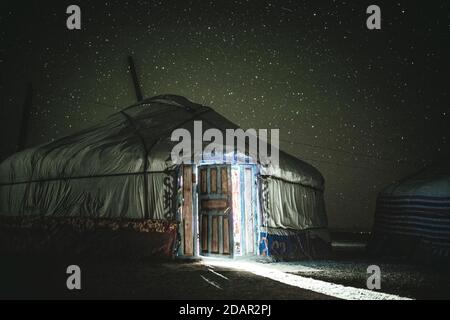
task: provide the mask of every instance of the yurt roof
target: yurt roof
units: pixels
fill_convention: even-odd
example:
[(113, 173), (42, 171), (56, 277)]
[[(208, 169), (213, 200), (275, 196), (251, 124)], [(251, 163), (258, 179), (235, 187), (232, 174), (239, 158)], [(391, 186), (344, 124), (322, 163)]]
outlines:
[[(110, 175), (135, 174), (144, 172), (165, 171), (173, 167), (170, 156), (171, 151), (176, 142), (170, 140), (172, 131), (177, 128), (185, 128), (192, 132), (194, 120), (203, 120), (203, 129), (214, 128), (221, 130), (238, 128), (238, 126), (209, 107), (194, 103), (183, 97), (174, 95), (160, 95), (142, 101), (113, 114), (94, 126), (48, 143), (19, 152), (6, 159), (0, 166), (0, 184), (12, 184), (33, 181), (80, 177), (98, 177)], [(324, 181), (319, 171), (307, 163), (280, 151), (279, 166), (262, 166), (261, 173), (265, 175), (283, 179), (289, 182), (302, 184), (309, 187), (322, 189)]]
[(414, 195), (425, 196), (446, 197), (450, 198), (450, 166), (448, 162), (445, 163), (437, 164), (424, 169), (411, 176), (390, 185), (381, 193), (399, 196), (404, 195)]

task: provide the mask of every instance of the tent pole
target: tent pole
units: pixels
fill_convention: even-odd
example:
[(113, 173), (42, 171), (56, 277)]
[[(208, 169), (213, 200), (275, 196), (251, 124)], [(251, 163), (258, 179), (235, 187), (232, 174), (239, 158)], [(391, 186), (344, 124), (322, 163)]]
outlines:
[(28, 127), (29, 117), (31, 109), (32, 103), (32, 84), (30, 81), (27, 86), (26, 96), (22, 111), (22, 118), (19, 138), (17, 146), (17, 151), (21, 151), (21, 150), (25, 149), (27, 143), (28, 135)]
[(137, 74), (135, 67), (134, 61), (131, 55), (128, 56), (128, 61), (130, 72), (131, 74), (134, 87), (137, 101), (139, 102), (143, 100), (143, 97)]

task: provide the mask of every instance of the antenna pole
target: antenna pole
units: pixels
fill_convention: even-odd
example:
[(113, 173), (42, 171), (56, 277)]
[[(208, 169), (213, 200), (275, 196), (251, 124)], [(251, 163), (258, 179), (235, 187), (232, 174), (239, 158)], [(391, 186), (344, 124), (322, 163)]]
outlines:
[(134, 87), (136, 96), (136, 98), (138, 102), (143, 100), (143, 97), (137, 74), (135, 67), (134, 61), (131, 55), (128, 56), (128, 61), (130, 72), (131, 74)]

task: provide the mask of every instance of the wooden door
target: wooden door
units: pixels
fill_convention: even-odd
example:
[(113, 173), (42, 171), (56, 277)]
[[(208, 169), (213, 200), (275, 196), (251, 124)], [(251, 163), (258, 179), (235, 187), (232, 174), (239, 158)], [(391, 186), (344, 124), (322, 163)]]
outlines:
[(232, 232), (230, 196), (230, 165), (206, 165), (199, 167), (199, 192), (200, 232), (200, 245), (202, 254), (208, 254), (231, 255), (232, 247)]

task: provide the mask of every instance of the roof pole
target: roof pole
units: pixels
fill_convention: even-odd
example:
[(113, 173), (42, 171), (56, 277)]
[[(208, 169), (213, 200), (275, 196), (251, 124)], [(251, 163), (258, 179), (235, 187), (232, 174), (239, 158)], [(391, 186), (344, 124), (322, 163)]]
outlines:
[(143, 97), (137, 74), (135, 67), (134, 61), (131, 55), (129, 55), (128, 58), (128, 62), (130, 71), (132, 78), (136, 96), (137, 101), (139, 102), (143, 100)]
[(22, 118), (19, 138), (17, 146), (17, 151), (20, 151), (26, 148), (28, 137), (28, 127), (29, 117), (31, 109), (32, 103), (32, 84), (30, 81), (27, 86), (26, 96), (22, 111)]

